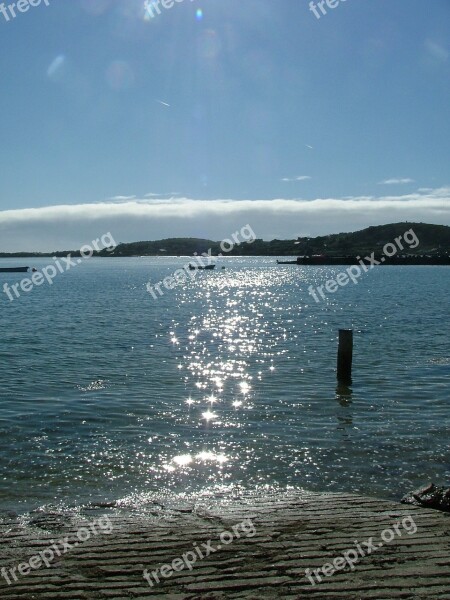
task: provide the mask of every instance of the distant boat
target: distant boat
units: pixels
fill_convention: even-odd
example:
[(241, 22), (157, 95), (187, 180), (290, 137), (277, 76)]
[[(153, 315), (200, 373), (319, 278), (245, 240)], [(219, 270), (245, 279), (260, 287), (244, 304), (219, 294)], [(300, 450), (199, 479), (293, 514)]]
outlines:
[(198, 269), (199, 270), (212, 270), (214, 269), (216, 265), (214, 264), (203, 266), (197, 266), (190, 264), (189, 265), (189, 270), (194, 270)]
[(277, 260), (277, 264), (284, 264), (282, 265), (289, 264), (297, 264), (297, 260), (293, 261), (283, 261)]
[(0, 267), (0, 272), (5, 273), (20, 273), (27, 272), (29, 271), (29, 267)]

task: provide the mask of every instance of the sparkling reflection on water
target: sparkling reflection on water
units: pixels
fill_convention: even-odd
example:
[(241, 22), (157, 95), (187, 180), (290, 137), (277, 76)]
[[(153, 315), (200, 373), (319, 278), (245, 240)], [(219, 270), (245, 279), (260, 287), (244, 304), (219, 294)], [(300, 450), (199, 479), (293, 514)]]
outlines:
[[(447, 268), (382, 268), (372, 271), (359, 285), (343, 288), (319, 305), (308, 295), (308, 285), (321, 285), (340, 268), (276, 266), (275, 259), (235, 259), (226, 260), (227, 269), (203, 274), (154, 301), (146, 292), (145, 283), (163, 278), (179, 266), (182, 259), (135, 259), (92, 261), (47, 288), (42, 287), (15, 303), (2, 302), (0, 353), (2, 360), (0, 422), (1, 507), (28, 508), (51, 502), (75, 503), (129, 497), (140, 499), (156, 494), (239, 486), (282, 488), (292, 486), (314, 490), (349, 491), (394, 498), (429, 479), (443, 482), (450, 477), (448, 303), (450, 284)], [(352, 388), (338, 388), (335, 381), (336, 335), (338, 327), (355, 328), (355, 378)]]

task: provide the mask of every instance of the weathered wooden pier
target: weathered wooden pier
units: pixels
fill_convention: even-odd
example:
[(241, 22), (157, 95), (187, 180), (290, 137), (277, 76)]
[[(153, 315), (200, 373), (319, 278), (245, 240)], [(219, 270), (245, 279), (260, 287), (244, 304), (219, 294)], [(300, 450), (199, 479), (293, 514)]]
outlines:
[[(68, 513), (35, 514), (31, 520), (4, 515), (0, 530), (0, 568), (16, 567), (49, 546), (50, 541), (66, 537), (73, 542), (80, 527), (106, 514), (114, 527), (110, 534), (96, 535), (54, 560), (49, 568), (36, 569), (8, 585), (4, 577), (0, 577), (0, 599), (8, 600), (143, 600), (148, 598), (174, 600), (264, 599), (271, 598), (290, 600), (306, 598), (328, 600), (450, 599), (450, 515), (387, 501), (346, 494), (320, 494), (289, 491), (278, 495), (232, 494), (218, 497), (186, 498), (181, 501), (154, 501), (144, 508), (107, 508)], [(183, 569), (151, 587), (143, 576), (143, 569), (154, 571), (203, 543), (211, 540), (214, 547), (220, 545), (220, 532), (229, 531), (244, 519), (251, 519), (257, 533), (251, 537), (241, 536), (203, 560), (198, 560), (191, 570)], [(359, 560), (352, 570), (347, 566), (313, 585), (304, 574), (306, 569), (314, 570), (334, 561), (346, 551), (371, 538), (378, 544), (382, 532), (394, 527), (410, 515), (418, 529), (413, 535), (406, 532)]]

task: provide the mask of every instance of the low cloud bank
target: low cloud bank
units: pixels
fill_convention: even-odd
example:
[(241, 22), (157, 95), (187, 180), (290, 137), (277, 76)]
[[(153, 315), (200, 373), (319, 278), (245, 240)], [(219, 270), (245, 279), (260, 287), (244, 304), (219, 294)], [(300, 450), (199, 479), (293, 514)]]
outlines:
[(0, 252), (27, 251), (48, 251), (68, 249), (75, 249), (105, 232), (111, 231), (118, 242), (158, 239), (170, 237), (195, 237), (221, 240), (244, 224), (249, 222), (258, 238), (269, 239), (288, 239), (306, 235), (313, 236), (361, 229), (368, 226), (403, 221), (413, 221), (450, 225), (450, 187), (432, 190), (420, 191), (406, 195), (371, 197), (351, 197), (343, 199), (324, 198), (312, 200), (293, 199), (253, 200), (197, 200), (185, 198), (138, 199), (90, 204), (64, 205), (5, 211), (0, 212)]

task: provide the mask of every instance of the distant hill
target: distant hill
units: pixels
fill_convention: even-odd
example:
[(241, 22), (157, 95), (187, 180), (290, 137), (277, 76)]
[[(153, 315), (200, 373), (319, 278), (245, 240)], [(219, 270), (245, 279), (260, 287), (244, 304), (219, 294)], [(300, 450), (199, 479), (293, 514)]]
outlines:
[[(450, 226), (420, 223), (402, 222), (393, 224), (374, 226), (355, 232), (334, 234), (325, 236), (300, 238), (296, 240), (279, 240), (265, 241), (257, 238), (253, 243), (241, 243), (226, 255), (263, 256), (299, 256), (319, 254), (325, 254), (329, 256), (361, 255), (371, 253), (380, 254), (385, 243), (393, 243), (395, 239), (412, 229), (419, 240), (418, 248), (410, 248), (405, 244), (404, 254), (421, 255), (450, 255)], [(132, 256), (187, 256), (200, 255), (209, 251), (215, 256), (223, 252), (218, 241), (193, 238), (170, 238), (156, 241), (145, 241), (119, 244), (113, 252), (102, 251), (96, 254), (100, 256), (127, 257)], [(46, 256), (66, 256), (69, 251), (48, 253), (0, 253), (0, 257), (14, 257), (18, 258)], [(78, 251), (71, 251), (72, 256), (80, 255)]]
[[(320, 254), (326, 254), (331, 256), (354, 255), (374, 252), (378, 255), (386, 243), (392, 242), (407, 231), (413, 230), (420, 242), (417, 248), (410, 248), (405, 244), (405, 254), (423, 255), (421, 254), (444, 255), (450, 254), (450, 226), (403, 222), (393, 224), (370, 227), (357, 232), (333, 234), (327, 236), (299, 238), (298, 240), (279, 240), (265, 241), (257, 238), (252, 244), (244, 243), (234, 248), (228, 255), (267, 256), (290, 256)], [(146, 256), (165, 255), (169, 256), (202, 254), (210, 249), (214, 256), (222, 252), (219, 242), (210, 240), (190, 238), (172, 238), (163, 240), (120, 244), (114, 252), (114, 256)]]
[(417, 248), (410, 248), (405, 244), (405, 254), (421, 255), (425, 254), (438, 255), (450, 255), (450, 227), (446, 226), (418, 223), (401, 222), (399, 223), (370, 227), (356, 232), (335, 234), (313, 238), (303, 238), (297, 246), (297, 254), (303, 255), (318, 254), (327, 254), (332, 256), (349, 254), (356, 255), (373, 252), (380, 255), (385, 244), (394, 242), (394, 240), (412, 229), (419, 241)]

